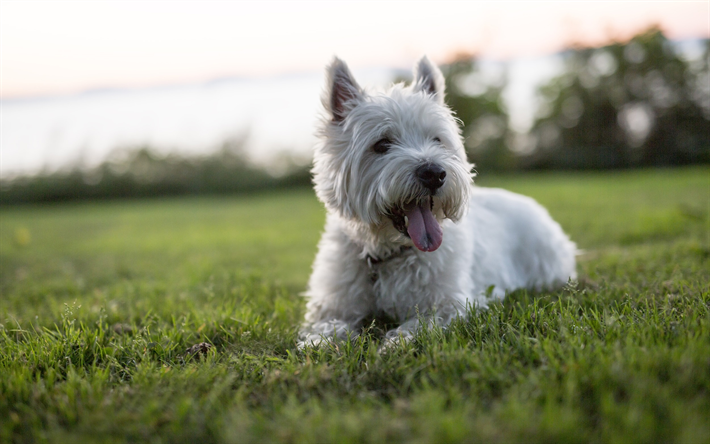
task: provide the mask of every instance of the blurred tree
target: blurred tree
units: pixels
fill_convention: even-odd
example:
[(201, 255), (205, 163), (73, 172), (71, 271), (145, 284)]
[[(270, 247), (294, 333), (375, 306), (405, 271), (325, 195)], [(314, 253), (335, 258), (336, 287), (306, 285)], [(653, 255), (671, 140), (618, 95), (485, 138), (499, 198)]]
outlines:
[(68, 171), (49, 172), (33, 176), (23, 176), (8, 180), (0, 179), (0, 205), (27, 203), (92, 199), (130, 198), (165, 196), (242, 193), (268, 189), (311, 186), (311, 175), (308, 167), (294, 162), (292, 158), (283, 159), (284, 168), (278, 177), (250, 162), (246, 153), (247, 135), (238, 135), (224, 141), (209, 155), (185, 157), (175, 153), (165, 155), (147, 145), (118, 150), (107, 160), (95, 168), (85, 168), (80, 165)]
[(710, 161), (710, 138), (708, 122), (710, 118), (710, 98), (708, 70), (708, 46), (706, 41), (702, 60), (691, 61), (684, 59), (658, 28), (654, 27), (624, 43), (616, 43), (599, 48), (577, 48), (565, 52), (565, 72), (538, 89), (541, 105), (530, 135), (537, 148), (525, 163), (529, 166), (540, 168), (614, 168), (647, 165), (676, 165)]
[(463, 124), (465, 146), (470, 160), (483, 170), (507, 170), (515, 167), (516, 158), (508, 148), (507, 142), (512, 135), (510, 130), (507, 112), (502, 97), (502, 92), (507, 82), (505, 71), (489, 73), (486, 77), (479, 68), (475, 56), (465, 53), (459, 53), (451, 61), (441, 67), (446, 80), (446, 101)]

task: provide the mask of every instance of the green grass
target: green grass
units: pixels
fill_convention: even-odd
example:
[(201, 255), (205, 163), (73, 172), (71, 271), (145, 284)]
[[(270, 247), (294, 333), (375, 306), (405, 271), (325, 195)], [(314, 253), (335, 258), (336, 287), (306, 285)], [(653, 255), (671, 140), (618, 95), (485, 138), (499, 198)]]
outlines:
[[(500, 186), (537, 198), (585, 252), (579, 259), (580, 283), (555, 292), (537, 294), (519, 291), (485, 312), (471, 313), (446, 330), (422, 331), (413, 342), (379, 355), (377, 328), (353, 342), (299, 353), (294, 344), (305, 306), (299, 292), (304, 290), (325, 213), (310, 191), (279, 192), (248, 197), (154, 200), (0, 208), (0, 442), (102, 442), (324, 442), (710, 442), (710, 168), (605, 173), (547, 174), (479, 178), (482, 185)], [(185, 349), (203, 341), (215, 345), (202, 360), (187, 354)]]

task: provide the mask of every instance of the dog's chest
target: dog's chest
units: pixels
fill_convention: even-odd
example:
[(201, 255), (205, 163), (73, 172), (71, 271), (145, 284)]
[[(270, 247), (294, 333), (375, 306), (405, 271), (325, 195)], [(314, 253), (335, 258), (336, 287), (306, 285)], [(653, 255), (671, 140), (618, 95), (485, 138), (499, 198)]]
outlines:
[(437, 269), (415, 252), (411, 251), (378, 263), (369, 263), (368, 265), (374, 298), (378, 311), (398, 319), (403, 319), (412, 316), (416, 310), (424, 311), (430, 308), (435, 298), (436, 291), (435, 287)]

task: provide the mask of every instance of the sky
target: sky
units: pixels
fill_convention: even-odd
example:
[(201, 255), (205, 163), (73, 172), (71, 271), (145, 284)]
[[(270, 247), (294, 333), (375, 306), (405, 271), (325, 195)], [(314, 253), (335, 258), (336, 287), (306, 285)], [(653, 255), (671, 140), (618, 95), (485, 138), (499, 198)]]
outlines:
[(531, 57), (557, 52), (575, 42), (593, 46), (615, 39), (623, 40), (655, 23), (671, 38), (678, 40), (710, 37), (710, 1), (682, 2), (539, 2), (355, 1), (283, 1), (103, 1), (99, 0), (67, 1), (0, 0), (0, 98), (65, 94), (99, 88), (145, 87), (205, 81), (221, 77), (240, 76), (255, 77), (319, 71), (336, 53), (355, 69), (372, 66), (408, 67), (423, 54), (442, 64), (458, 52), (466, 52), (497, 60)]

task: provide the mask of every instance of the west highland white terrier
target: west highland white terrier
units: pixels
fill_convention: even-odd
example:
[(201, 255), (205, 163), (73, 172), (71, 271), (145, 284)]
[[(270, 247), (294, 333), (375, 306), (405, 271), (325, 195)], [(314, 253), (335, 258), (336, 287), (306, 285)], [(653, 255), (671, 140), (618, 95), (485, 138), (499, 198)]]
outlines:
[(441, 71), (425, 57), (416, 65), (412, 85), (395, 84), (385, 93), (366, 92), (356, 82), (344, 61), (335, 58), (327, 69), (327, 82), (322, 101), (326, 112), (319, 127), (320, 144), (315, 148), (313, 173), (316, 193), (327, 209), (327, 220), (307, 289), (307, 311), (300, 337), (300, 346), (357, 336), (365, 319), (383, 316), (401, 323), (385, 334), (386, 343), (412, 337), (422, 322), (445, 326), (468, 307), (485, 308), (489, 298), (503, 298), (507, 292), (522, 288), (538, 290), (556, 288), (575, 278), (575, 246), (544, 208), (530, 198), (499, 189), (474, 187), (472, 166), (467, 160), (458, 123), (444, 101), (445, 82)]

